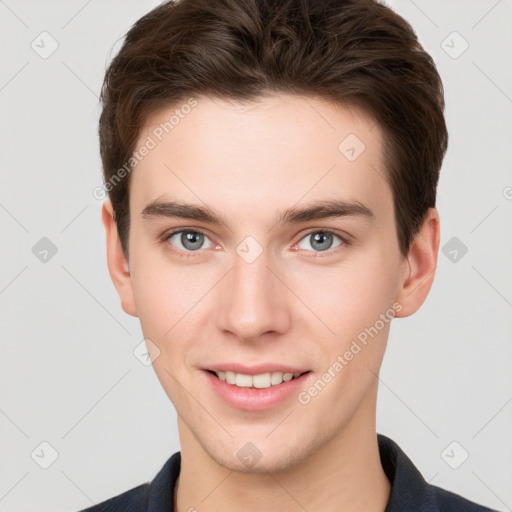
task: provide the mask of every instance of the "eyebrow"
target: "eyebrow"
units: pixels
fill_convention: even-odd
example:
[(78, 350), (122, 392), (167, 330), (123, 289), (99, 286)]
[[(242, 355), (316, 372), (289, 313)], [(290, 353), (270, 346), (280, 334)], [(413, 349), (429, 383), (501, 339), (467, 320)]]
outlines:
[[(367, 206), (357, 201), (350, 201), (338, 199), (330, 199), (315, 201), (306, 205), (292, 207), (280, 213), (274, 224), (280, 226), (297, 224), (309, 221), (345, 217), (361, 217), (373, 220), (376, 216)], [(156, 200), (147, 205), (141, 213), (142, 217), (147, 219), (160, 217), (167, 218), (179, 218), (199, 221), (214, 225), (228, 227), (228, 223), (222, 215), (205, 206), (176, 201), (162, 201)]]

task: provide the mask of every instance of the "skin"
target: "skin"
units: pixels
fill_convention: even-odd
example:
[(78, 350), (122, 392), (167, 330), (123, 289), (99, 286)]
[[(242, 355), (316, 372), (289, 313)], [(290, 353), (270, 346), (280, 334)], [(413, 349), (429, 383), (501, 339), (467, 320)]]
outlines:
[[(102, 216), (106, 232), (109, 271), (126, 313), (139, 317), (144, 335), (153, 342), (154, 370), (177, 411), (182, 464), (175, 496), (175, 510), (226, 511), (384, 511), (391, 487), (380, 463), (376, 431), (376, 404), (379, 372), (389, 333), (390, 322), (305, 406), (295, 396), (271, 409), (256, 412), (233, 408), (221, 400), (209, 386), (202, 369), (213, 363), (238, 362), (250, 365), (265, 362), (285, 363), (312, 370), (301, 390), (307, 390), (350, 346), (353, 340), (397, 302), (401, 308), (396, 317), (410, 316), (422, 305), (431, 287), (436, 268), (440, 233), (438, 211), (430, 208), (406, 258), (400, 254), (394, 220), (392, 192), (386, 181), (382, 157), (382, 132), (375, 122), (358, 109), (338, 106), (312, 97), (281, 94), (263, 97), (248, 105), (200, 96), (196, 107), (133, 169), (130, 179), (130, 212), (129, 263), (122, 252), (110, 202), (104, 201)], [(274, 221), (281, 210), (328, 198), (358, 201), (373, 211), (373, 219), (355, 215), (279, 226)], [(209, 207), (226, 217), (228, 227), (210, 225), (200, 221), (176, 218), (144, 218), (141, 212), (149, 202), (171, 198)], [(164, 240), (171, 228), (199, 229), (207, 235), (199, 251), (180, 245), (180, 235)], [(355, 134), (367, 146), (357, 159), (350, 162), (337, 147), (350, 134)], [(175, 105), (152, 114), (140, 134), (138, 146), (177, 109)], [(347, 246), (334, 235), (331, 249), (318, 250), (310, 233), (330, 229), (351, 240)], [(235, 250), (248, 235), (255, 238), (263, 251), (250, 265)], [(243, 464), (236, 453), (249, 441), (261, 452), (261, 459), (251, 468)]]

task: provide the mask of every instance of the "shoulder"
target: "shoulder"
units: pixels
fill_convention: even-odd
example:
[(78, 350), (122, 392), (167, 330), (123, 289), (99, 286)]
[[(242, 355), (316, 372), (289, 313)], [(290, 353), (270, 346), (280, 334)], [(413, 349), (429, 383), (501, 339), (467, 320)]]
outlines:
[(147, 492), (150, 485), (146, 483), (129, 490), (93, 506), (79, 511), (80, 512), (138, 512), (142, 510), (146, 510), (147, 500)]
[(171, 456), (156, 475), (151, 481), (140, 485), (102, 502), (85, 509), (80, 510), (79, 512), (152, 512), (161, 511), (172, 512), (173, 508), (173, 497), (175, 484), (180, 472), (181, 462), (181, 452), (178, 451)]
[(379, 451), (383, 468), (391, 484), (391, 490), (389, 500), (385, 512), (472, 512), (496, 512), (489, 508), (473, 502), (455, 493), (428, 483), (406, 454), (394, 440), (378, 433)]
[(435, 496), (438, 506), (440, 512), (498, 512), (489, 508), (468, 500), (465, 498), (457, 494), (436, 486), (430, 485), (430, 487)]

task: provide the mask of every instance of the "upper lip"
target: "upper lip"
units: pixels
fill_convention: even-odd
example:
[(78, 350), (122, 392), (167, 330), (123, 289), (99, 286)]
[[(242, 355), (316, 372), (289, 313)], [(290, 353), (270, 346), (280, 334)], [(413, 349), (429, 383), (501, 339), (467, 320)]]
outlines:
[(289, 366), (277, 363), (265, 363), (249, 366), (237, 363), (222, 363), (211, 365), (204, 369), (216, 372), (221, 371), (230, 371), (251, 376), (267, 373), (279, 372), (286, 373), (303, 373), (309, 371), (308, 369), (297, 367)]

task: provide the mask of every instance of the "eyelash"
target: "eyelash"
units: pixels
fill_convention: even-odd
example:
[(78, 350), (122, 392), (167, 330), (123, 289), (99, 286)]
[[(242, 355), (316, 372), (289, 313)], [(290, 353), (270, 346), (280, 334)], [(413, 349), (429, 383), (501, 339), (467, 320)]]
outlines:
[[(333, 249), (328, 249), (327, 251), (308, 251), (306, 252), (314, 252), (316, 256), (308, 256), (314, 258), (321, 258), (330, 256), (347, 246), (349, 246), (350, 242), (347, 237), (341, 235), (336, 231), (329, 229), (312, 229), (301, 236), (301, 238), (294, 245), (300, 243), (303, 239), (312, 234), (317, 233), (331, 234), (337, 237), (341, 240), (341, 244)], [(176, 234), (184, 232), (201, 234), (208, 238), (210, 238), (207, 233), (206, 233), (200, 229), (187, 229), (181, 228), (165, 233), (162, 237), (162, 242), (169, 242), (169, 239)], [(176, 248), (169, 243), (167, 245), (171, 251), (181, 257), (188, 258), (198, 256), (194, 253), (200, 253), (202, 249), (195, 251), (184, 251)], [(322, 252), (327, 254), (322, 256)], [(300, 251), (301, 249), (296, 250)]]

